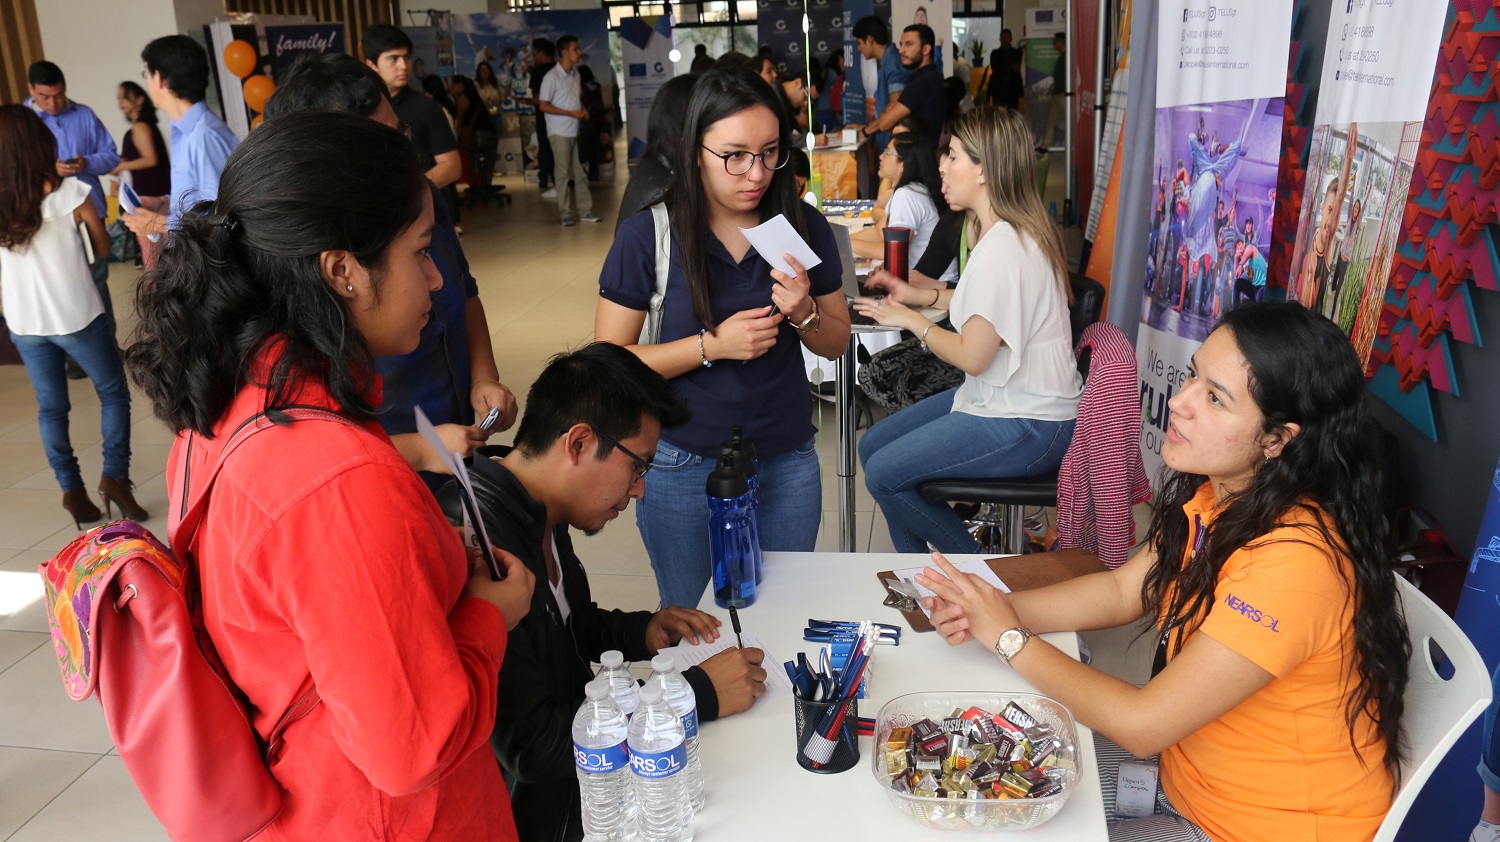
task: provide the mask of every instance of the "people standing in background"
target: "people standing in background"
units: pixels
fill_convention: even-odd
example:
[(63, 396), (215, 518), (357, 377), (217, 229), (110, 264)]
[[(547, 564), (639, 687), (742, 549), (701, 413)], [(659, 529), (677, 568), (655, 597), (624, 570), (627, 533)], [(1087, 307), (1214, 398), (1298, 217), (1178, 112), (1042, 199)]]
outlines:
[(1068, 115), (1068, 84), (1067, 39), (1065, 32), (1058, 32), (1053, 35), (1053, 46), (1057, 53), (1052, 76), (1053, 83), (1046, 124), (1042, 139), (1042, 146), (1048, 148), (1053, 145), (1056, 132)]
[[(72, 101), (67, 97), (65, 77), (58, 65), (48, 61), (38, 61), (29, 66), (28, 73), (29, 97), (24, 104), (33, 109), (55, 138), (57, 148), (56, 175), (60, 178), (74, 177), (89, 188), (89, 197), (100, 219), (107, 217), (107, 205), (99, 176), (111, 173), (120, 160), (111, 134), (89, 107)], [(116, 333), (112, 302), (107, 286), (109, 249), (107, 245), (102, 252), (96, 251), (90, 264), (90, 274), (103, 302), (105, 319), (111, 338)]]
[(487, 62), (480, 62), (476, 67), (474, 81), (480, 97), (488, 113), (493, 116), (499, 113), (504, 97), (504, 93), (501, 88), (492, 66)]
[(695, 45), (694, 50), (694, 56), (690, 68), (690, 72), (695, 73), (699, 73), (704, 72), (713, 66), (714, 61), (708, 54), (706, 45), (700, 43)]
[(168, 116), (171, 127), (171, 195), (166, 202), (143, 200), (145, 207), (135, 213), (123, 215), (122, 220), (136, 234), (165, 236), (169, 227), (174, 227), (184, 211), (195, 202), (216, 199), (220, 174), (239, 141), (225, 123), (204, 103), (208, 82), (208, 57), (206, 51), (188, 36), (174, 35), (155, 39), (141, 52), (146, 68), (147, 91), (154, 105)]
[(818, 107), (818, 120), (827, 130), (843, 125), (843, 97), (845, 65), (843, 52), (839, 50), (831, 54), (823, 70)]
[(558, 60), (542, 81), (537, 100), (538, 108), (545, 116), (557, 181), (560, 218), (562, 226), (572, 226), (578, 221), (600, 223), (604, 219), (593, 212), (587, 172), (583, 167), (578, 146), (578, 137), (582, 122), (591, 116), (582, 108), (581, 76), (575, 71), (582, 56), (576, 36), (565, 35), (557, 40)]
[[(859, 51), (862, 56), (878, 63), (877, 79), (873, 101), (873, 108), (867, 125), (850, 127), (859, 129), (862, 136), (875, 138), (874, 153), (882, 151), (889, 140), (890, 130), (904, 115), (889, 116), (894, 107), (900, 102), (908, 77), (908, 72), (903, 65), (899, 50), (890, 43), (890, 34), (886, 23), (877, 16), (871, 15), (860, 19), (852, 30)], [(940, 128), (927, 127), (927, 132), (935, 134)]]
[[(455, 113), (456, 107), (447, 85), (442, 78), (436, 74), (429, 74), (420, 78), (421, 87), (424, 95), (439, 105), (447, 119), (449, 131), (456, 135)], [(458, 224), (461, 220), (461, 207), (455, 183), (441, 188), (441, 196), (458, 233), (463, 233)]]
[[(145, 90), (134, 82), (126, 81), (120, 84), (117, 93), (118, 106), (131, 125), (121, 144), (121, 161), (110, 174), (118, 176), (129, 171), (132, 188), (139, 197), (165, 201), (171, 194), (170, 160), (164, 137), (159, 129), (156, 110)], [(151, 271), (162, 243), (152, 241), (146, 236), (136, 235), (139, 242), (144, 270)]]
[(1001, 30), (1001, 45), (990, 53), (990, 75), (988, 85), (988, 96), (992, 104), (1003, 108), (1018, 109), (1021, 98), (1024, 94), (1024, 83), (1020, 70), (1024, 52), (1013, 44), (1013, 34), (1009, 27)]
[(938, 142), (943, 132), (948, 112), (948, 95), (944, 88), (944, 81), (933, 59), (936, 42), (933, 30), (924, 24), (915, 24), (905, 28), (901, 36), (899, 50), (902, 64), (909, 74), (900, 99), (881, 116), (881, 126), (892, 126), (909, 114), (916, 116), (922, 123), (932, 152), (936, 155)]
[(103, 468), (98, 490), (107, 509), (118, 504), (123, 515), (143, 522), (149, 517), (134, 499), (130, 479), (130, 394), (116, 343), (82, 249), (78, 226), (83, 225), (97, 254), (109, 251), (109, 238), (102, 219), (90, 199), (91, 188), (75, 177), (61, 175), (54, 136), (30, 107), (0, 104), (0, 276), (0, 298), (11, 340), (19, 352), (36, 397), (41, 442), (49, 464), (64, 493), (62, 504), (79, 528), (103, 517), (86, 492), (69, 436), (69, 392), (64, 369), (65, 356), (74, 359), (92, 381), (101, 409)]
[(580, 83), (580, 98), (582, 109), (590, 115), (581, 122), (578, 139), (579, 153), (590, 181), (600, 178), (600, 167), (610, 154), (613, 138), (613, 132), (603, 88), (590, 66), (585, 63), (577, 66)]
[(427, 179), (440, 188), (453, 184), (462, 176), (462, 163), (454, 137), (438, 105), (410, 86), (413, 43), (406, 33), (397, 27), (385, 24), (374, 24), (364, 31), (360, 46), (364, 62), (378, 73), (385, 83), (395, 112), (407, 128), (419, 152), (424, 155)]
[[(550, 144), (546, 117), (538, 105), (535, 117), (535, 128), (538, 145), (537, 161), (538, 165), (538, 186), (543, 199), (558, 198), (555, 186), (555, 165), (553, 152)], [(529, 80), (532, 104), (536, 105), (539, 100), (543, 80), (556, 64), (556, 47), (550, 39), (537, 38), (532, 41), (532, 63)]]

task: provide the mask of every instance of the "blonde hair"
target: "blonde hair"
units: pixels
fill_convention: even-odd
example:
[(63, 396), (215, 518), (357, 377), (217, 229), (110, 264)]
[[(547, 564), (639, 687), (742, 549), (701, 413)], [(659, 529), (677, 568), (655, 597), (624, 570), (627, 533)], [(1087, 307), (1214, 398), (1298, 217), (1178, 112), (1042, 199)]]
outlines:
[[(1073, 300), (1067, 262), (1060, 231), (1045, 209), (1037, 187), (1037, 174), (1033, 138), (1024, 118), (1016, 111), (985, 106), (973, 110), (959, 118), (952, 126), (951, 135), (962, 143), (965, 152), (984, 172), (986, 190), (992, 210), (998, 218), (1029, 237), (1052, 264), (1061, 290), (1071, 306)], [(978, 224), (971, 214), (970, 226)]]

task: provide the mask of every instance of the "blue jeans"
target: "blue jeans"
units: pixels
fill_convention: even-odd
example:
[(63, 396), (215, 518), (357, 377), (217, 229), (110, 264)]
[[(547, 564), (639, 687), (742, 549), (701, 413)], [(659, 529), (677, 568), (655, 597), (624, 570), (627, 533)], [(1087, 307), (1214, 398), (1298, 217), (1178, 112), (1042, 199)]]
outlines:
[(37, 399), (39, 424), (44, 449), (59, 484), (64, 491), (83, 489), (83, 480), (70, 443), (68, 418), (70, 406), (64, 359), (69, 356), (85, 371), (98, 396), (102, 411), (103, 455), (103, 477), (128, 479), (130, 459), (130, 394), (109, 318), (102, 314), (80, 332), (62, 336), (26, 336), (10, 334), (22, 358)]
[[(645, 496), (636, 502), (636, 520), (656, 575), (661, 606), (697, 606), (712, 576), (709, 517), (705, 485), (715, 463), (663, 440), (658, 443), (652, 472), (647, 476)], [(765, 551), (813, 551), (821, 516), (821, 490), (818, 458), (812, 440), (790, 453), (759, 459), (761, 500), (758, 518), (762, 546)]]
[(899, 553), (924, 553), (929, 543), (945, 553), (973, 553), (981, 550), (956, 513), (947, 504), (924, 500), (916, 486), (930, 479), (971, 479), (1033, 476), (1053, 472), (1060, 464), (1073, 435), (1074, 423), (1015, 418), (989, 418), (951, 411), (956, 387), (925, 399), (870, 427), (859, 443), (859, 455), (867, 487), (885, 515), (894, 546)]
[(1494, 692), (1494, 699), (1487, 709), (1484, 718), (1481, 762), (1478, 767), (1478, 771), (1484, 785), (1492, 792), (1500, 794), (1500, 734), (1496, 728), (1497, 707), (1500, 707), (1500, 667), (1497, 667), (1492, 677)]

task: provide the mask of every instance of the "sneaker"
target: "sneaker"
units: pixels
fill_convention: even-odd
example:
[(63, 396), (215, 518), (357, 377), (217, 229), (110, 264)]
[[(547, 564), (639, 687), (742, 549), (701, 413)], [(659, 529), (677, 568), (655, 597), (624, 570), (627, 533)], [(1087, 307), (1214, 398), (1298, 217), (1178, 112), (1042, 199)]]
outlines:
[(564, 215), (561, 219), (561, 224), (565, 227), (571, 227), (577, 224), (574, 217), (570, 215)]
[(590, 211), (583, 213), (580, 217), (581, 221), (588, 223), (601, 223), (604, 221), (602, 217)]
[(557, 197), (557, 192), (555, 187), (544, 190), (540, 194), (541, 199), (555, 200)]

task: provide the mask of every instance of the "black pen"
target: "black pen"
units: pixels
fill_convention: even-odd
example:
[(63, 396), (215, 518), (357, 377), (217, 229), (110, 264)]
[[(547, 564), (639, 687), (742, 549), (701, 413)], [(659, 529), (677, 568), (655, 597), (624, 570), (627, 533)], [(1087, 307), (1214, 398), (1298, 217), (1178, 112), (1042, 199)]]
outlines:
[(741, 624), (736, 609), (730, 606), (729, 613), (733, 629), (736, 634), (737, 644), (737, 648), (743, 649), (743, 643), (741, 637)]

